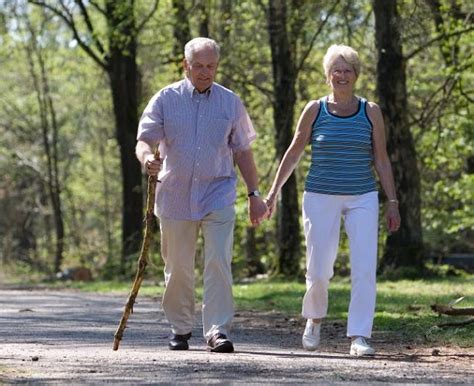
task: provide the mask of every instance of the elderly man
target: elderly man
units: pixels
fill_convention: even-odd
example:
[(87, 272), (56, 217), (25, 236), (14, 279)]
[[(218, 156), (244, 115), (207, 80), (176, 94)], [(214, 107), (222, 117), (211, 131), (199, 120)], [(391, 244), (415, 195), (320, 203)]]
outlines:
[[(162, 89), (150, 100), (141, 118), (138, 130), (136, 152), (137, 157), (150, 176), (159, 173), (155, 207), (155, 214), (160, 218), (166, 289), (164, 293), (162, 303), (165, 314), (171, 325), (172, 335), (168, 345), (170, 350), (186, 350), (193, 326), (195, 300), (194, 295), (194, 264), (199, 229), (204, 237), (204, 289), (202, 311), (203, 331), (209, 350), (215, 352), (234, 352), (233, 344), (228, 338), (233, 315), (232, 276), (231, 269), (237, 177), (233, 166), (236, 162), (248, 191), (248, 210), (251, 223), (257, 226), (267, 215), (267, 206), (259, 195), (257, 171), (250, 146), (256, 135), (249, 117), (239, 97), (231, 91), (214, 82), (219, 62), (219, 47), (215, 41), (207, 38), (196, 38), (186, 44), (184, 61), (185, 79)], [(153, 149), (158, 143), (163, 163), (154, 159)]]

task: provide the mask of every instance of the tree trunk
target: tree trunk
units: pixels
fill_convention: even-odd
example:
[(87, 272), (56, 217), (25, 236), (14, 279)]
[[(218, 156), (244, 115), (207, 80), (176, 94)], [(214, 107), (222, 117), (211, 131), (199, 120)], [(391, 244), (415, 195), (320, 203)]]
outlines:
[(206, 0), (200, 0), (197, 5), (199, 21), (199, 36), (202, 37), (209, 37), (209, 8)]
[(246, 231), (245, 248), (247, 268), (247, 277), (253, 277), (259, 274), (263, 274), (265, 270), (263, 265), (260, 259), (260, 254), (258, 253), (256, 233), (254, 227), (247, 226)]
[(233, 49), (233, 43), (231, 40), (231, 24), (233, 8), (232, 0), (220, 0), (218, 21), (217, 30), (220, 47), (220, 57), (221, 68), (226, 68), (228, 71), (220, 72), (219, 83), (227, 88), (231, 88), (232, 80), (228, 72), (231, 67), (232, 56), (231, 53)]
[(173, 32), (174, 38), (173, 54), (176, 62), (178, 72), (181, 76), (183, 70), (182, 65), (182, 59), (184, 55), (184, 46), (191, 38), (189, 22), (189, 14), (185, 6), (185, 1), (181, 0), (173, 0), (172, 3), (174, 14)]
[(41, 65), (44, 81), (45, 97), (47, 102), (47, 106), (51, 118), (52, 140), (51, 164), (53, 173), (52, 176), (52, 199), (55, 223), (56, 235), (56, 246), (55, 267), (55, 271), (58, 272), (61, 270), (65, 240), (64, 220), (63, 218), (61, 194), (62, 189), (62, 185), (60, 180), (58, 163), (60, 156), (58, 152), (59, 136), (59, 127), (56, 117), (56, 113), (50, 91), (47, 77), (43, 62), (41, 61)]
[(377, 71), (377, 93), (380, 105), (385, 117), (385, 122), (388, 133), (388, 139), (387, 148), (392, 164), (397, 191), (402, 222), (399, 231), (391, 234), (387, 238), (381, 266), (382, 269), (406, 266), (419, 267), (423, 265), (424, 252), (422, 236), (421, 219), (421, 187), (415, 147), (408, 123), (407, 93), (406, 86), (406, 63), (403, 56), (400, 29), (401, 22), (397, 10), (397, 0), (374, 0), (373, 5), (375, 17), (375, 28), (376, 46), (378, 54)]
[(99, 140), (99, 150), (103, 189), (104, 204), (103, 205), (104, 227), (104, 231), (106, 235), (107, 245), (107, 254), (106, 265), (112, 266), (113, 254), (113, 246), (112, 231), (110, 215), (110, 201), (111, 193), (109, 185), (108, 180), (107, 156), (105, 150), (104, 142), (101, 137)]
[(62, 213), (60, 193), (60, 186), (55, 184), (54, 185), (53, 189), (50, 193), (52, 197), (53, 210), (54, 214), (54, 219), (56, 234), (56, 245), (54, 266), (55, 272), (61, 271), (61, 267), (63, 259), (64, 245), (64, 222)]
[(110, 53), (108, 60), (108, 73), (111, 87), (117, 139), (119, 144), (121, 161), (121, 171), (123, 180), (122, 201), (122, 257), (120, 267), (123, 274), (127, 270), (126, 262), (135, 257), (140, 249), (141, 233), (143, 217), (142, 175), (140, 166), (135, 157), (136, 134), (138, 125), (138, 117), (137, 113), (138, 105), (136, 49), (136, 31), (134, 15), (133, 2), (129, 1), (110, 1), (106, 4)]
[[(296, 94), (295, 90), (296, 76), (295, 59), (290, 48), (289, 38), (287, 30), (287, 9), (285, 0), (270, 0), (268, 16), (268, 26), (272, 59), (274, 99), (273, 104), (273, 113), (276, 132), (276, 149), (278, 160), (282, 158), (292, 139), (292, 131)], [(301, 247), (301, 239), (299, 219), (299, 209), (296, 175), (293, 173), (282, 189), (277, 216), (277, 238), (279, 255), (278, 259), (277, 272), (288, 277), (296, 276), (300, 271), (299, 266)]]
[[(71, 3), (64, 0), (58, 0), (56, 6), (35, 0), (28, 1), (48, 9), (61, 18), (72, 32), (79, 45), (93, 61), (107, 72), (111, 88), (117, 141), (119, 146), (121, 161), (122, 187), (122, 246), (121, 271), (125, 274), (127, 260), (134, 255), (138, 254), (140, 246), (143, 212), (142, 179), (140, 166), (135, 157), (136, 134), (138, 123), (138, 72), (136, 60), (136, 52), (138, 28), (136, 24), (134, 13), (134, 0), (105, 0), (103, 8), (95, 4), (93, 8), (99, 9), (106, 19), (107, 26), (108, 48), (101, 42), (100, 36), (97, 32), (88, 11), (88, 2), (84, 0), (75, 0), (74, 5), (79, 11), (82, 17), (81, 23), (85, 27), (82, 31), (74, 18)], [(147, 16), (151, 17), (154, 10)], [(146, 23), (146, 18), (140, 28)]]
[[(28, 20), (31, 43), (30, 47), (26, 47), (28, 61), (38, 104), (44, 150), (46, 158), (46, 183), (53, 213), (55, 235), (54, 272), (60, 271), (63, 258), (64, 244), (64, 223), (62, 211), (61, 196), (61, 184), (59, 176), (58, 160), (59, 156), (58, 152), (59, 128), (57, 123), (55, 110), (50, 93), (49, 82), (43, 55), (37, 44), (37, 35)], [(39, 66), (39, 73), (36, 72), (36, 66)]]

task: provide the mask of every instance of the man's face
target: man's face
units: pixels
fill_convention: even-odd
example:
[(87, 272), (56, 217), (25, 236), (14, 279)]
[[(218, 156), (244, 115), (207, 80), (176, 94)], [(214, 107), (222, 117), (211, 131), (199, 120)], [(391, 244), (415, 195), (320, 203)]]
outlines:
[(183, 62), (184, 68), (187, 75), (196, 89), (201, 93), (211, 86), (214, 81), (216, 75), (218, 64), (218, 59), (214, 50), (208, 47), (204, 47), (195, 51), (190, 63), (189, 64), (185, 58)]

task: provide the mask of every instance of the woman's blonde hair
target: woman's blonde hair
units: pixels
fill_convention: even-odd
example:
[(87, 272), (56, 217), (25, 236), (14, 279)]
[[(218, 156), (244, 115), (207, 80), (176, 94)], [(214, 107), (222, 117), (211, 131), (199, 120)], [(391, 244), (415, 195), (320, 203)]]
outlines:
[(337, 59), (341, 57), (349, 64), (353, 67), (356, 77), (358, 77), (360, 73), (360, 68), (361, 66), (359, 56), (356, 50), (349, 46), (345, 45), (338, 45), (334, 44), (329, 47), (324, 57), (323, 62), (324, 71), (327, 79), (329, 78), (329, 74), (332, 66)]

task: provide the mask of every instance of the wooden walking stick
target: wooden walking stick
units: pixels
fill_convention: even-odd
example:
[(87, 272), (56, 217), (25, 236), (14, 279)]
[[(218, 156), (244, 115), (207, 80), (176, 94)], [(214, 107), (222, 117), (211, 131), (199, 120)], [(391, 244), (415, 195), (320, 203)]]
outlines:
[[(133, 312), (133, 307), (141, 285), (144, 278), (145, 269), (148, 263), (148, 251), (151, 238), (151, 233), (154, 217), (153, 208), (154, 210), (155, 192), (157, 180), (157, 176), (148, 176), (147, 194), (146, 213), (144, 237), (138, 263), (136, 275), (119, 325), (114, 335), (113, 351), (118, 350), (129, 315)], [(155, 159), (159, 159), (159, 152), (157, 148), (154, 154)]]

